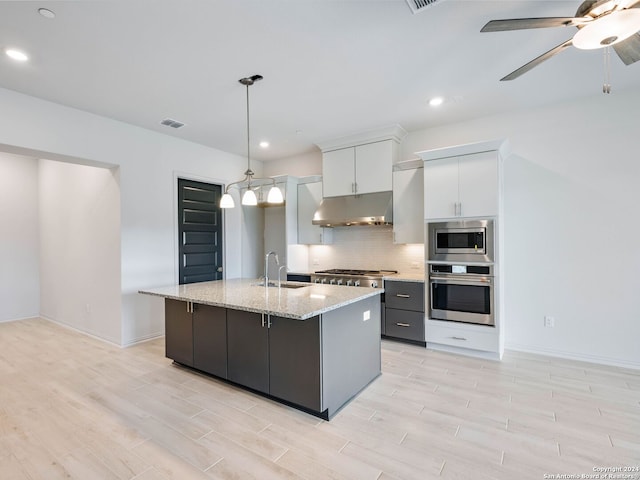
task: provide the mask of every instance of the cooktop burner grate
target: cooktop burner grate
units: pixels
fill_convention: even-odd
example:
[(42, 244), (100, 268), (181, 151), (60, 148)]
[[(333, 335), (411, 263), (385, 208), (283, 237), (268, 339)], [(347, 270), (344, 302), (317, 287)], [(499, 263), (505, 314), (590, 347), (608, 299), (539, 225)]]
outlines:
[(331, 269), (327, 270), (314, 272), (317, 274), (339, 275), (362, 276), (382, 276), (390, 274), (397, 273), (397, 271), (391, 270), (370, 270), (348, 269)]

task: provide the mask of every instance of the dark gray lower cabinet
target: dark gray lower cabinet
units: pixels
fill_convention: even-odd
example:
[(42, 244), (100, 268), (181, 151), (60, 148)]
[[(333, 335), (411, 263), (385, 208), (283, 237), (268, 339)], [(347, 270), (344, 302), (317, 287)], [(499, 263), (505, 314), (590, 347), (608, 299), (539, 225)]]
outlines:
[(228, 353), (228, 379), (248, 387), (317, 411), (321, 409), (320, 374), (320, 328), (319, 317), (301, 321), (229, 309), (227, 313), (228, 319), (227, 339)]
[(390, 281), (385, 279), (385, 308), (383, 336), (425, 344), (424, 315), (424, 283), (420, 282)]
[(275, 316), (271, 316), (271, 323), (269, 333), (270, 394), (274, 396), (317, 411), (321, 410), (321, 365), (320, 320), (317, 316), (303, 321), (299, 321)]
[(376, 296), (362, 299), (356, 302), (305, 320), (300, 320), (165, 299), (166, 356), (180, 363), (217, 376), (300, 407), (328, 419), (380, 373), (380, 299)]
[(193, 309), (193, 367), (222, 378), (227, 378), (227, 310), (224, 308), (198, 304), (194, 304)]
[(180, 301), (169, 299), (165, 299), (165, 351), (166, 357), (170, 358), (179, 363), (193, 367), (193, 321), (192, 316), (187, 307), (188, 303), (184, 301)]
[(266, 324), (267, 318), (265, 314), (263, 327), (263, 315), (251, 312), (227, 309), (227, 339), (228, 379), (232, 381), (265, 393), (269, 393), (269, 360), (268, 329)]

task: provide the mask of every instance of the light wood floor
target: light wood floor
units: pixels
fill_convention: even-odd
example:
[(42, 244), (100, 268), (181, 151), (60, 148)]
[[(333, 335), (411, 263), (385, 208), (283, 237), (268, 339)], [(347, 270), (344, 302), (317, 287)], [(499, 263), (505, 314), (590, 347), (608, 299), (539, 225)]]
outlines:
[[(594, 467), (640, 467), (640, 372), (508, 351), (503, 362), (476, 360), (386, 341), (382, 346), (383, 375), (328, 423), (207, 377), (177, 367), (164, 357), (163, 339), (123, 350), (39, 319), (0, 324), (0, 479), (165, 479), (423, 479), (543, 479), (545, 474), (594, 474)], [(630, 477), (640, 479), (640, 473), (629, 473)]]

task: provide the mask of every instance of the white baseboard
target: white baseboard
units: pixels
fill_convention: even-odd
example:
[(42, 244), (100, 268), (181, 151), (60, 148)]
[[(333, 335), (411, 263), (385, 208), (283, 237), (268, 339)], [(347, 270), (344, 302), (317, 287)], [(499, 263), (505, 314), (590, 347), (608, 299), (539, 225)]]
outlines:
[(80, 329), (71, 325), (55, 320), (46, 316), (40, 315), (39, 319), (40, 318), (55, 324), (62, 327), (88, 336), (97, 340), (99, 340), (117, 347), (122, 348), (122, 346), (117, 340), (104, 337), (90, 331)]
[(136, 338), (131, 341), (124, 344), (123, 345), (124, 348), (126, 348), (140, 344), (157, 339), (158, 338), (164, 337), (164, 332), (158, 332), (160, 333), (155, 333), (151, 334), (141, 337)]
[(0, 320), (0, 323), (5, 323), (17, 321), (21, 321), (35, 319), (40, 318), (39, 315), (34, 315), (28, 317), (20, 318), (6, 319)]
[(509, 350), (531, 353), (562, 358), (604, 365), (626, 368), (640, 370), (640, 363), (632, 362), (615, 358), (597, 355), (585, 354), (553, 349), (543, 348), (536, 346), (527, 345), (511, 342), (507, 342), (504, 347)]

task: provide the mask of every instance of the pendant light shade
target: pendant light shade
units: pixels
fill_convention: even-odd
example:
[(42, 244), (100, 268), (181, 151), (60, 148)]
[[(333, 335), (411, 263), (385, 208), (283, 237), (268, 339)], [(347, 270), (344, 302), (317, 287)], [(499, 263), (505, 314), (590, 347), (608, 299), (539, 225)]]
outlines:
[(225, 194), (221, 197), (220, 204), (220, 208), (226, 209), (227, 208), (233, 208), (235, 207), (235, 203), (232, 197), (229, 193), (223, 193)]
[(242, 198), (242, 205), (249, 206), (256, 206), (257, 204), (257, 198), (253, 190), (249, 189), (244, 193), (244, 194)]
[(235, 208), (235, 203), (229, 192), (230, 187), (234, 186), (241, 189), (246, 187), (246, 191), (242, 196), (242, 205), (249, 206), (256, 206), (258, 203), (256, 195), (252, 187), (252, 182), (256, 180), (266, 180), (271, 181), (272, 185), (267, 198), (267, 203), (274, 204), (279, 204), (284, 202), (282, 191), (277, 187), (273, 178), (257, 178), (251, 169), (250, 162), (250, 137), (249, 94), (249, 86), (253, 85), (254, 83), (263, 79), (262, 75), (253, 75), (253, 76), (240, 79), (239, 82), (246, 86), (246, 109), (247, 131), (247, 170), (244, 172), (245, 178), (236, 182), (232, 182), (226, 186), (225, 192), (220, 201), (220, 208)]
[(272, 186), (268, 194), (267, 201), (267, 202), (271, 204), (279, 204), (284, 202), (284, 197), (283, 199), (282, 191), (276, 186)]

